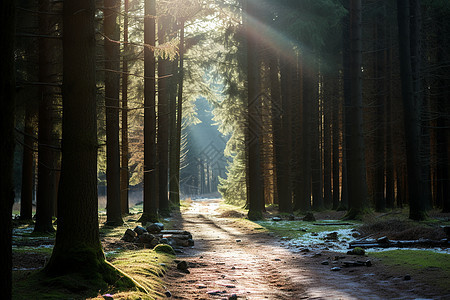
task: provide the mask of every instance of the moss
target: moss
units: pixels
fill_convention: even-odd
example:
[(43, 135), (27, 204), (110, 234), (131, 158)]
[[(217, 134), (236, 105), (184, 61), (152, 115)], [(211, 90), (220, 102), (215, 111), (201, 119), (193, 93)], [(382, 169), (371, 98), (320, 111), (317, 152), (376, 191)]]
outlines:
[(248, 219), (252, 221), (264, 220), (263, 215), (261, 211), (255, 211), (249, 210), (248, 213)]
[(155, 246), (153, 250), (157, 253), (165, 253), (167, 254), (176, 255), (175, 251), (174, 250), (170, 245), (164, 244), (159, 244)]
[(143, 213), (139, 220), (137, 221), (143, 224), (145, 224), (149, 222), (153, 223), (158, 222), (159, 222), (159, 218), (158, 214), (154, 213)]
[(368, 208), (357, 209), (351, 208), (346, 214), (343, 218), (343, 220), (362, 220), (372, 213)]
[(450, 292), (450, 287), (448, 284), (448, 278), (450, 278), (450, 255), (426, 250), (394, 250), (390, 251), (385, 251), (377, 253), (371, 253), (368, 255), (381, 259), (382, 263), (391, 267), (390, 269), (396, 272), (401, 272), (400, 276), (407, 274), (409, 274), (413, 277), (419, 278), (426, 283)]

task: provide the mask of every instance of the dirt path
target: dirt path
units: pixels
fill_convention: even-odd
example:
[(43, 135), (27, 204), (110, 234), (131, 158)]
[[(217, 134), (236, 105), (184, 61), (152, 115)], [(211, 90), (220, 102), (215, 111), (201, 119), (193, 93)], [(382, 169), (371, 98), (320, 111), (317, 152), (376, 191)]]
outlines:
[(257, 230), (243, 226), (231, 219), (219, 218), (218, 209), (219, 200), (210, 200), (194, 201), (189, 210), (177, 217), (181, 227), (191, 232), (195, 241), (195, 246), (185, 251), (177, 257), (189, 263), (189, 275), (176, 270), (171, 270), (166, 277), (168, 289), (175, 299), (234, 299), (281, 299), (418, 299), (417, 293), (425, 288), (413, 280), (405, 281), (401, 278), (391, 278), (378, 273), (383, 271), (375, 266), (350, 268), (336, 272), (331, 271), (332, 265), (322, 265), (321, 262), (337, 254), (332, 252), (301, 252), (297, 249), (289, 249), (282, 246), (280, 240)]

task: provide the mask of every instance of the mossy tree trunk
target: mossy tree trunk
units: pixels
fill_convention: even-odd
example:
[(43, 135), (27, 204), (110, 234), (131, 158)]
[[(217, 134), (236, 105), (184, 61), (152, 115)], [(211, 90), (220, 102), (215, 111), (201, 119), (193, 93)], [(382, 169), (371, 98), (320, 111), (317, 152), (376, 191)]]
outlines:
[(70, 273), (82, 273), (89, 278), (95, 279), (104, 260), (99, 237), (98, 220), (97, 177), (97, 152), (98, 148), (97, 133), (97, 116), (95, 62), (95, 0), (66, 0), (63, 7), (64, 34), (63, 45), (63, 103), (62, 132), (62, 159), (61, 174), (58, 198), (58, 227), (55, 244), (50, 260), (45, 269), (46, 273), (52, 276), (64, 275)]
[(14, 189), (12, 172), (13, 168), (15, 139), (14, 134), (15, 81), (14, 74), (14, 48), (15, 26), (15, 8), (13, 0), (5, 0), (0, 2), (0, 29), (2, 40), (0, 47), (0, 52), (2, 59), (0, 70), (0, 104), (2, 108), (0, 112), (0, 156), (2, 159), (0, 161), (0, 234), (0, 264), (2, 267), (0, 274), (0, 286), (3, 299), (11, 299), (12, 295), (12, 238), (11, 213), (14, 200)]

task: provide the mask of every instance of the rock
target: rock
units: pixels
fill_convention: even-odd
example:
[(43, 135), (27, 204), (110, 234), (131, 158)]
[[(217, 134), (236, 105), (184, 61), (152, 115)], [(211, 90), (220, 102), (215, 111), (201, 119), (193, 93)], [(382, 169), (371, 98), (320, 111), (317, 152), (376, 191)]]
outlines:
[(355, 248), (347, 252), (347, 254), (352, 255), (357, 255), (361, 256), (365, 255), (365, 250), (363, 248), (359, 247), (355, 247)]
[(303, 221), (307, 221), (309, 222), (316, 221), (315, 217), (314, 217), (313, 213), (309, 212), (308, 212), (303, 219)]
[(338, 240), (338, 233), (336, 232), (332, 232), (328, 234), (327, 233), (326, 240), (331, 240), (335, 241)]
[(188, 246), (194, 246), (194, 241), (195, 240), (191, 239), (186, 240), (188, 241)]
[(206, 293), (213, 296), (217, 296), (220, 295), (224, 293), (226, 293), (226, 291), (214, 290), (213, 291), (209, 291)]
[(156, 225), (156, 223), (152, 223), (146, 227), (146, 230), (150, 233), (156, 233), (156, 234), (161, 232), (161, 230), (160, 226)]
[(185, 271), (188, 270), (188, 263), (185, 261), (181, 261), (177, 263), (177, 269), (181, 271)]
[(160, 238), (156, 237), (149, 243), (151, 244), (149, 244), (151, 248), (153, 248), (159, 244), (161, 243)]
[(106, 300), (114, 300), (113, 296), (110, 294), (105, 294), (101, 296)]
[(154, 235), (151, 234), (147, 232), (145, 232), (138, 237), (138, 242), (140, 243), (147, 244), (151, 244), (154, 238), (155, 238)]
[(156, 222), (158, 223), (153, 223), (158, 226), (159, 226), (161, 230), (164, 230), (164, 224), (162, 223)]
[(339, 267), (335, 267), (331, 268), (331, 271), (339, 271), (342, 269)]
[(242, 240), (240, 239), (236, 239), (235, 242), (238, 243), (242, 242)]
[(327, 261), (323, 261), (322, 260), (321, 265), (329, 265), (329, 262)]
[(130, 229), (127, 229), (124, 235), (121, 239), (122, 240), (126, 242), (133, 242), (137, 236), (137, 233), (134, 231)]
[(165, 294), (165, 296), (169, 298), (173, 296), (172, 295), (170, 291), (166, 291)]
[(304, 248), (299, 251), (301, 252), (309, 252), (311, 251), (307, 248)]
[(409, 275), (405, 275), (404, 278), (405, 281), (407, 281), (411, 280), (411, 276)]
[(207, 287), (207, 286), (203, 284), (200, 284), (196, 287), (199, 289), (206, 289)]
[(160, 241), (161, 244), (169, 244), (169, 240), (166, 238), (161, 238)]
[(228, 296), (228, 300), (237, 300), (238, 298), (236, 294), (232, 294), (229, 298)]
[(272, 221), (279, 222), (277, 221), (282, 221), (282, 218), (277, 216), (275, 217), (274, 218), (273, 216)]
[(158, 253), (165, 253), (175, 255), (175, 252), (171, 246), (166, 244), (159, 244), (155, 246), (153, 250)]
[(273, 260), (275, 261), (281, 261), (281, 259), (277, 258), (275, 259)]
[(353, 232), (352, 235), (353, 238), (356, 238), (360, 236), (360, 233), (358, 232)]
[(142, 235), (145, 231), (146, 233), (146, 229), (144, 227), (140, 226), (136, 226), (134, 229), (134, 230), (137, 234), (138, 235)]
[(382, 244), (388, 244), (390, 243), (389, 239), (385, 236), (383, 237), (381, 237), (377, 239), (377, 243)]

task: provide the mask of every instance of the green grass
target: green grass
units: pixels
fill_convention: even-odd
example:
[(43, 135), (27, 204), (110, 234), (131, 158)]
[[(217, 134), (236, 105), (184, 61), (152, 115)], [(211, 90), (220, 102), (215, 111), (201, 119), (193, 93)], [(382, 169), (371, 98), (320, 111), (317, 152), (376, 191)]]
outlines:
[(382, 263), (392, 268), (393, 271), (402, 273), (403, 275), (408, 274), (421, 280), (429, 284), (450, 292), (450, 254), (437, 253), (432, 251), (422, 250), (393, 250), (374, 253), (369, 253), (369, 257), (373, 257), (381, 259)]

